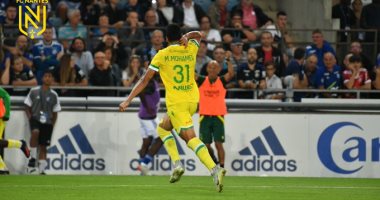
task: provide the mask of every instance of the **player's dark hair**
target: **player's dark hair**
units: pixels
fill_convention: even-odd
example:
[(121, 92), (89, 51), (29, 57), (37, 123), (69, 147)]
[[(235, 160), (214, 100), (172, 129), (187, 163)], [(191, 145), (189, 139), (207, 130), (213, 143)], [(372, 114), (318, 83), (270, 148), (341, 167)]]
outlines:
[(297, 48), (294, 53), (294, 59), (300, 60), (301, 59), (305, 57), (305, 49), (301, 48)]
[(182, 36), (181, 30), (179, 25), (175, 24), (169, 24), (166, 29), (166, 35), (169, 42), (172, 42), (179, 41)]

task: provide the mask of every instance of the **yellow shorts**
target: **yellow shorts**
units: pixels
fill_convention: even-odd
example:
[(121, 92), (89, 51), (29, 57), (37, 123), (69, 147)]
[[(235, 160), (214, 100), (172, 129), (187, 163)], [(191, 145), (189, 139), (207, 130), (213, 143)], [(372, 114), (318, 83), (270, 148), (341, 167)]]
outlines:
[(0, 139), (3, 139), (3, 135), (5, 128), (5, 123), (2, 118), (1, 120), (0, 118)]
[(188, 102), (184, 103), (178, 103), (167, 107), (167, 113), (175, 130), (179, 135), (181, 131), (181, 130), (185, 130), (191, 128), (193, 128), (193, 124), (192, 115), (197, 111), (198, 103), (192, 102)]

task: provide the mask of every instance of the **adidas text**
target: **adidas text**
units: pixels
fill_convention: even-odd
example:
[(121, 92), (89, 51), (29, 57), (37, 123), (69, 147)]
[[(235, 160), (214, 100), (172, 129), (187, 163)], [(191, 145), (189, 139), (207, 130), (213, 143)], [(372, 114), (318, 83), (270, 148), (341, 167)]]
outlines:
[(82, 170), (91, 171), (101, 171), (105, 170), (105, 160), (101, 158), (99, 158), (85, 157), (80, 154), (72, 155), (65, 156), (61, 154), (58, 158), (51, 157), (47, 159), (48, 164), (47, 169), (48, 170), (73, 170), (78, 171)]
[(274, 159), (273, 156), (261, 156), (262, 157), (253, 156), (252, 159), (234, 159), (231, 165), (232, 169), (236, 171), (253, 171), (258, 172), (262, 171), (269, 172), (273, 171), (280, 172), (293, 172), (297, 170), (296, 160), (276, 159)]

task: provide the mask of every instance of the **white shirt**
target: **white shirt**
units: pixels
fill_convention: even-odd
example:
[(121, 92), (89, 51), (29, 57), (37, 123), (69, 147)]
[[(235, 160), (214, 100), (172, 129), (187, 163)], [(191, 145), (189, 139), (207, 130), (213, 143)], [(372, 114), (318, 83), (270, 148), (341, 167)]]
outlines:
[[(281, 89), (283, 88), (282, 85), (281, 79), (275, 75), (274, 75), (270, 78), (266, 77), (266, 83), (267, 89)], [(265, 95), (265, 99), (271, 99), (273, 95), (276, 95), (272, 93)], [(279, 94), (281, 94), (280, 92)]]
[(210, 29), (209, 32), (206, 37), (206, 41), (208, 42), (207, 48), (209, 49), (207, 50), (213, 51), (216, 45), (217, 44), (213, 44), (214, 42), (216, 43), (221, 42), (221, 36), (219, 31), (215, 29)]
[(182, 6), (184, 10), (184, 25), (185, 25), (192, 28), (199, 28), (199, 25), (196, 16), (194, 8), (194, 2), (192, 2), (192, 4), (190, 8), (185, 7), (185, 5), (183, 2)]

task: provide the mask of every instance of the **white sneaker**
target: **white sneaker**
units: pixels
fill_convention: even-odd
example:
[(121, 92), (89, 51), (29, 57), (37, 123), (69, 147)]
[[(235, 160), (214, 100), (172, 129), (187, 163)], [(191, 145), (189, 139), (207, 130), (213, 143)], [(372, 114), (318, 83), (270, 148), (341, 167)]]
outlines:
[(178, 163), (176, 167), (175, 167), (169, 180), (170, 183), (174, 183), (180, 180), (181, 176), (184, 174), (185, 170), (180, 162), (179, 161), (179, 165)]
[(142, 177), (143, 176), (151, 175), (150, 172), (149, 168), (146, 164), (142, 163), (141, 162), (140, 168)]
[(223, 179), (227, 171), (223, 168), (219, 167), (217, 167), (216, 171), (211, 175), (213, 175), (213, 179), (216, 186), (216, 188), (218, 192), (222, 192), (223, 188)]

